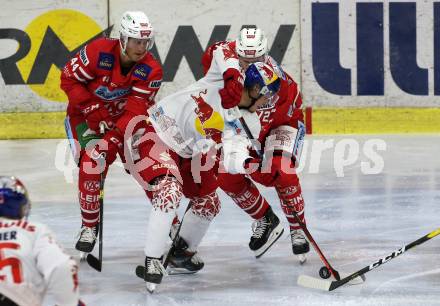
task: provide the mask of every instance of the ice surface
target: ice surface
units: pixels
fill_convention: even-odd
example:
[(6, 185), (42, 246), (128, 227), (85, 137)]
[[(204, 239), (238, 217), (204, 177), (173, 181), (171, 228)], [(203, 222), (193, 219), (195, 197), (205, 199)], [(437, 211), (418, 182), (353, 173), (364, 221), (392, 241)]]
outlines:
[[(289, 237), (285, 234), (261, 259), (256, 259), (247, 247), (252, 221), (222, 192), (222, 211), (215, 220), (202, 243), (199, 251), (206, 265), (199, 274), (166, 277), (153, 296), (147, 293), (143, 282), (134, 275), (135, 266), (144, 262), (143, 250), (150, 206), (143, 192), (136, 182), (119, 167), (113, 165), (105, 185), (104, 254), (103, 273), (98, 273), (82, 262), (80, 269), (81, 298), (90, 305), (276, 305), (440, 305), (440, 238), (434, 238), (373, 271), (366, 274), (367, 281), (361, 285), (340, 288), (332, 292), (322, 292), (301, 287), (295, 283), (300, 273), (317, 277), (322, 262), (313, 250), (309, 253), (307, 263), (301, 267), (292, 254)], [(440, 136), (406, 136), (373, 135), (369, 136), (342, 136), (310, 137), (304, 150), (301, 179), (306, 206), (306, 215), (309, 229), (334, 268), (341, 272), (354, 272), (410, 242), (419, 238), (440, 226)], [(63, 157), (70, 157), (59, 140), (24, 140), (20, 141), (0, 141), (0, 173), (19, 176), (28, 188), (33, 201), (32, 220), (47, 223), (57, 235), (58, 241), (73, 255), (78, 256), (74, 250), (75, 236), (80, 228), (80, 218), (75, 181), (69, 183), (71, 172), (58, 170), (63, 164)], [(381, 173), (366, 175), (361, 163), (371, 161), (366, 142), (372, 139), (386, 145), (386, 151), (375, 151), (384, 160)], [(274, 190), (261, 188), (279, 218), (283, 216)], [(317, 148), (325, 142), (331, 147), (320, 156)], [(182, 202), (181, 211), (185, 209), (187, 202)], [(286, 231), (288, 223), (282, 217)]]

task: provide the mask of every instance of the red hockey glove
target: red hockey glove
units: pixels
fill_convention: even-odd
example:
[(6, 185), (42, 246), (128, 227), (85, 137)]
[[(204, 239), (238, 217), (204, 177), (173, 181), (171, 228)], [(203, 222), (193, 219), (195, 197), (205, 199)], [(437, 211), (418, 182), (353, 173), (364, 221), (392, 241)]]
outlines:
[(89, 128), (94, 131), (98, 134), (100, 134), (100, 123), (104, 124), (104, 125), (107, 130), (111, 130), (113, 128), (114, 124), (111, 117), (109, 112), (104, 106), (103, 102), (98, 100), (93, 100), (83, 106), (82, 111), (86, 121)]
[[(99, 167), (97, 173), (100, 173), (103, 169), (107, 169), (109, 165), (110, 165), (115, 161), (117, 153), (121, 151), (123, 147), (123, 136), (116, 130), (113, 130), (106, 132), (103, 138), (97, 142), (95, 146), (83, 156), (83, 162), (87, 162), (90, 163), (86, 166), (93, 171), (96, 171), (96, 167)], [(101, 158), (105, 158), (105, 164), (101, 164)], [(90, 172), (88, 173), (94, 173)]]
[(252, 168), (251, 164), (259, 163), (259, 167), (257, 171), (250, 173), (251, 178), (255, 181), (267, 187), (272, 187), (286, 182), (287, 183), (295, 179), (291, 176), (296, 176), (296, 172), (294, 166), (295, 164), (292, 158), (281, 155), (274, 155), (270, 161), (264, 160), (263, 162), (259, 159), (255, 158), (249, 159), (246, 163), (248, 168)]
[(221, 97), (221, 101), (223, 108), (228, 109), (236, 106), (240, 103), (243, 87), (242, 77), (239, 71), (232, 68), (228, 68), (223, 75), (224, 83), (224, 88), (219, 90), (219, 93)]

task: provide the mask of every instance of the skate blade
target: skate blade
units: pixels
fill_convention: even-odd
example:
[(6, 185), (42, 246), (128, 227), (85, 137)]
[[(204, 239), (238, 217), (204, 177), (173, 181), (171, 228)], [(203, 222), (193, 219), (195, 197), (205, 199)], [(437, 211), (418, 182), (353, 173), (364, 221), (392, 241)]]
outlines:
[(167, 274), (170, 275), (175, 275), (190, 274), (194, 274), (199, 271), (191, 271), (184, 268), (167, 267)]
[[(349, 281), (346, 285), (358, 285), (364, 283), (366, 279), (364, 275), (361, 275)], [(341, 280), (342, 279), (350, 275), (350, 274), (342, 272), (343, 273), (339, 272), (340, 276)]]
[(154, 292), (156, 288), (157, 284), (153, 283), (146, 282), (146, 287), (147, 291), (151, 294), (154, 293)]
[(282, 235), (284, 232), (284, 230), (281, 223), (273, 230), (270, 237), (268, 240), (265, 245), (264, 245), (259, 249), (255, 251), (254, 251), (256, 259), (257, 258), (259, 258), (265, 254), (278, 240)]
[(80, 262), (85, 262), (88, 254), (90, 254), (85, 252), (80, 251), (79, 254), (80, 258)]
[(303, 265), (307, 260), (306, 255), (304, 254), (299, 254), (297, 255), (296, 255), (298, 260), (299, 260), (300, 265)]

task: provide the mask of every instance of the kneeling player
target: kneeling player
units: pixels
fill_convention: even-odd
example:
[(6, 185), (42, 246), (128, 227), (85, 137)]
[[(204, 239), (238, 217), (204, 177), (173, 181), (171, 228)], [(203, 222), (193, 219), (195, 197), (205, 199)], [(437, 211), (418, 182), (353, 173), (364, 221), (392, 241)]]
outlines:
[(28, 221), (27, 218), (31, 204), (25, 187), (17, 178), (5, 176), (0, 176), (0, 253), (3, 257), (0, 266), (0, 305), (9, 306), (22, 306), (41, 305), (46, 292), (50, 292), (55, 299), (56, 305), (71, 306), (83, 305), (79, 300), (77, 270), (78, 268), (74, 260), (63, 251), (56, 242), (50, 230), (45, 225)]

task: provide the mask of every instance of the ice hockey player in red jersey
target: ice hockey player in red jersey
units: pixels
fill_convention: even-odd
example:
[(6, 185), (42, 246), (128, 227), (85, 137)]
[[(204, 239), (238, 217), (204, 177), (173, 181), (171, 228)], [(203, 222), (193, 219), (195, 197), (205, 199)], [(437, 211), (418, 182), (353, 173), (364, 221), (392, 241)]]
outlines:
[(34, 306), (41, 305), (47, 292), (51, 294), (58, 306), (71, 306), (84, 305), (79, 300), (79, 293), (77, 272), (78, 268), (74, 260), (61, 249), (50, 230), (46, 225), (29, 221), (27, 218), (29, 213), (31, 204), (25, 187), (17, 178), (6, 176), (0, 176), (0, 285), (0, 306)]
[[(226, 41), (218, 42), (208, 48), (203, 56), (202, 61), (205, 74), (213, 77), (224, 78), (226, 85), (230, 83), (234, 84), (225, 94), (232, 98), (238, 91), (233, 80), (238, 77), (250, 63), (261, 61), (270, 65), (283, 78), (280, 91), (263, 105), (251, 107), (251, 111), (256, 109), (259, 116), (262, 128), (258, 138), (263, 150), (265, 158), (261, 163), (267, 167), (253, 173), (249, 176), (242, 174), (232, 174), (226, 173), (219, 176), (220, 187), (228, 194), (239, 207), (255, 220), (253, 227), (253, 234), (250, 240), (249, 247), (254, 251), (257, 258), (264, 254), (282, 234), (283, 229), (278, 218), (273, 212), (267, 201), (261, 194), (251, 179), (268, 187), (274, 187), (279, 197), (283, 211), (289, 223), (293, 253), (299, 256), (301, 263), (305, 260), (304, 254), (309, 251), (309, 245), (299, 225), (294, 219), (293, 212), (297, 214), (301, 221), (305, 223), (304, 210), (304, 202), (298, 177), (293, 168), (298, 161), (305, 132), (301, 107), (302, 101), (298, 86), (292, 78), (286, 73), (282, 69), (271, 56), (267, 54), (267, 39), (261, 29), (253, 27), (243, 28), (235, 41)], [(239, 65), (235, 67), (230, 67), (226, 70), (219, 68), (224, 66), (223, 62), (232, 57), (238, 58)]]
[[(98, 38), (85, 46), (65, 65), (61, 77), (61, 87), (65, 92), (69, 100), (65, 122), (66, 131), (71, 144), (71, 148), (79, 167), (79, 177), (78, 184), (82, 223), (79, 239), (75, 248), (84, 253), (92, 252), (98, 231), (99, 212), (100, 174), (104, 168), (105, 175), (109, 165), (113, 163), (117, 154), (125, 161), (123, 145), (125, 133), (132, 119), (140, 115), (146, 115), (148, 107), (154, 103), (154, 98), (161, 85), (163, 72), (160, 64), (149, 51), (154, 43), (154, 33), (153, 28), (147, 16), (142, 12), (136, 11), (123, 13), (119, 31), (119, 39)], [(141, 133), (147, 128), (144, 120), (137, 123), (134, 129), (134, 134)], [(101, 166), (97, 161), (101, 156), (105, 156), (105, 165)], [(105, 135), (100, 135), (100, 125), (105, 127)]]

